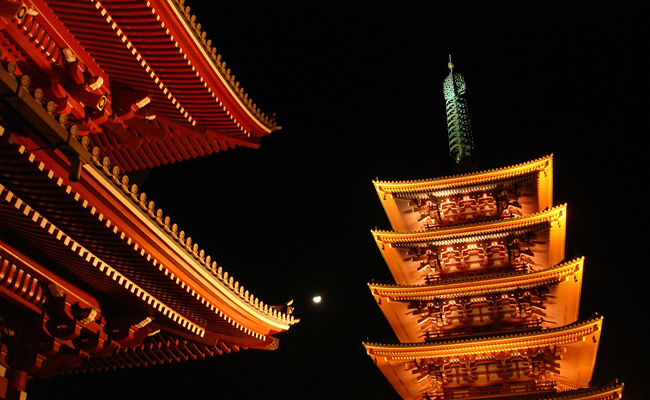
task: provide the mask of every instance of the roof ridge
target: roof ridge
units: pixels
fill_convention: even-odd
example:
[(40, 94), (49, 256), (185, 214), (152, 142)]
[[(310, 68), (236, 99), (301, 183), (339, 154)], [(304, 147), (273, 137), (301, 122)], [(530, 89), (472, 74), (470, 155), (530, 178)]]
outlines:
[[(584, 399), (584, 395), (595, 395), (609, 391), (621, 389), (621, 392), (624, 387), (624, 383), (617, 380), (603, 385), (598, 385), (587, 388), (569, 392), (547, 393), (543, 395), (531, 397), (525, 397), (526, 400), (559, 400)], [(553, 397), (549, 397), (552, 393)]]
[[(452, 339), (433, 342), (401, 343), (397, 343), (389, 344), (389, 346), (402, 348), (431, 347), (438, 345), (460, 344), (463, 343), (477, 342), (483, 340), (514, 339), (529, 336), (540, 333), (554, 333), (572, 329), (598, 322), (603, 320), (603, 317), (596, 315), (585, 320), (576, 322), (556, 328), (535, 330), (516, 333), (492, 336), (476, 336), (471, 338), (459, 339)], [(378, 346), (385, 345), (385, 343), (364, 341), (362, 342), (364, 346)]]
[(426, 228), (415, 231), (400, 231), (386, 230), (372, 229), (371, 232), (374, 235), (384, 235), (388, 234), (397, 235), (401, 234), (405, 235), (410, 234), (414, 234), (438, 232), (451, 231), (461, 228), (466, 228), (482, 226), (491, 224), (516, 220), (525, 221), (523, 220), (532, 219), (542, 216), (544, 214), (551, 214), (567, 207), (567, 203), (562, 203), (550, 208), (531, 214), (524, 216), (520, 216), (514, 215), (510, 218), (506, 219), (502, 218), (494, 220), (489, 220), (455, 225), (445, 226), (433, 229), (426, 229)]
[(438, 181), (443, 181), (448, 179), (475, 176), (483, 174), (505, 171), (509, 169), (522, 167), (541, 162), (545, 160), (552, 160), (553, 154), (540, 157), (536, 159), (504, 167), (490, 169), (454, 175), (448, 175), (436, 178), (428, 178), (417, 180), (405, 180), (383, 181), (378, 179), (372, 181), (375, 186), (379, 185), (404, 184), (418, 184), (430, 182), (434, 183)]
[(231, 70), (226, 67), (226, 62), (221, 60), (222, 56), (217, 53), (216, 47), (212, 45), (211, 39), (206, 39), (207, 33), (201, 29), (202, 27), (201, 23), (196, 22), (197, 16), (190, 13), (191, 8), (185, 5), (185, 0), (173, 0), (173, 3), (186, 22), (191, 28), (196, 38), (202, 45), (213, 61), (218, 67), (220, 72), (232, 90), (247, 108), (265, 125), (272, 130), (280, 129), (275, 120), (275, 114), (269, 116), (262, 112), (240, 85), (240, 82), (235, 80), (235, 75), (231, 74)]
[(466, 283), (486, 281), (494, 279), (530, 275), (538, 273), (545, 273), (564, 268), (572, 264), (576, 264), (584, 261), (585, 257), (581, 256), (582, 257), (576, 257), (571, 260), (559, 263), (551, 267), (531, 272), (521, 271), (497, 273), (497, 274), (487, 276), (476, 276), (465, 278), (456, 278), (444, 281), (445, 282), (435, 282), (431, 284), (409, 285), (374, 283), (368, 283), (368, 287), (395, 288), (434, 288), (444, 286), (451, 284)]
[[(193, 243), (191, 237), (185, 235), (183, 230), (178, 231), (178, 224), (172, 224), (169, 216), (163, 217), (163, 212), (161, 208), (156, 209), (154, 201), (148, 201), (145, 192), (139, 192), (136, 184), (129, 185), (129, 179), (127, 175), (121, 175), (119, 166), (111, 166), (110, 158), (106, 156), (100, 160), (100, 148), (96, 146), (91, 149), (91, 161), (120, 189), (138, 206), (150, 216), (166, 234), (179, 244), (189, 254), (233, 293), (244, 300), (260, 312), (291, 324), (299, 322), (294, 316), (284, 313), (256, 298), (237, 281), (212, 259), (210, 255), (206, 255), (204, 250), (199, 248), (198, 243)], [(81, 138), (81, 144), (89, 151), (90, 141), (87, 135)]]

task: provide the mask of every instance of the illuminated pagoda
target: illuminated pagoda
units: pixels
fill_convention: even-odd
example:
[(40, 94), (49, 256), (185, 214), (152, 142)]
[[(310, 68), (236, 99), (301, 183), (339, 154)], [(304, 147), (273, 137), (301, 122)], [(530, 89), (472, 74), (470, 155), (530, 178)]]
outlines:
[[(584, 258), (565, 260), (566, 205), (553, 206), (553, 157), (546, 156), (536, 160), (504, 168), (419, 181), (375, 181), (374, 185), (394, 231), (374, 230), (372, 234), (394, 278), (395, 284), (368, 284), (373, 296), (397, 336), (399, 343), (364, 342), (367, 353), (403, 399), (449, 400), (458, 399), (616, 399), (622, 396), (623, 384), (589, 387), (601, 334), (602, 316), (579, 321), (578, 315), (584, 264)], [(450, 72), (444, 83), (451, 155), (458, 164), (468, 163), (473, 147), (467, 105), (463, 98), (465, 84), (462, 75), (455, 72), (450, 60)]]
[(272, 118), (265, 116), (243, 90), (182, 0), (0, 0), (0, 399), (24, 398), (26, 378), (159, 364), (206, 357), (247, 349), (276, 349), (279, 343), (275, 336), (297, 322), (289, 304), (271, 307), (250, 293), (209, 256), (124, 174), (214, 153), (237, 146), (258, 147), (260, 138), (278, 128)]

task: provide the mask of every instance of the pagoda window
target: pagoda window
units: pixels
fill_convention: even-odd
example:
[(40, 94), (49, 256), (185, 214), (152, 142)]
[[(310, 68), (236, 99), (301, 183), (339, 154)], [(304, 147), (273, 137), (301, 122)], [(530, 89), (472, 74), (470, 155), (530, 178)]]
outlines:
[(449, 223), (454, 223), (460, 221), (460, 211), (458, 206), (455, 201), (453, 201), (449, 198), (440, 204), (440, 217), (442, 221)]
[(452, 269), (456, 269), (460, 270), (465, 268), (464, 262), (460, 251), (452, 247), (448, 247), (441, 255), (440, 265), (442, 272), (448, 272)]
[(473, 220), (479, 215), (478, 210), (478, 206), (477, 201), (469, 196), (464, 196), (462, 200), (459, 203), (459, 211), (461, 220), (469, 221)]
[(497, 215), (497, 205), (496, 201), (492, 195), (488, 195), (487, 193), (483, 193), (483, 194), (478, 200), (478, 212), (480, 216), (488, 218), (493, 217)]
[(487, 265), (490, 267), (495, 267), (504, 266), (509, 264), (509, 256), (507, 247), (503, 241), (492, 241), (486, 251)]
[(465, 249), (463, 249), (462, 254), (466, 268), (481, 267), (486, 267), (488, 263), (487, 255), (482, 245), (471, 244)]

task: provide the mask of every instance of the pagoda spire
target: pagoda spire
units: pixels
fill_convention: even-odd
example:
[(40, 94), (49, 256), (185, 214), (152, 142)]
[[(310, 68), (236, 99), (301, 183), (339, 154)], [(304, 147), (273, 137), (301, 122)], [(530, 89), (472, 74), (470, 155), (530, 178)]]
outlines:
[(468, 109), (467, 102), (464, 96), (466, 89), (464, 78), (461, 74), (454, 72), (454, 67), (449, 54), (449, 61), (448, 65), (450, 72), (444, 81), (443, 88), (446, 105), (449, 147), (451, 156), (453, 157), (457, 164), (468, 163), (474, 148)]

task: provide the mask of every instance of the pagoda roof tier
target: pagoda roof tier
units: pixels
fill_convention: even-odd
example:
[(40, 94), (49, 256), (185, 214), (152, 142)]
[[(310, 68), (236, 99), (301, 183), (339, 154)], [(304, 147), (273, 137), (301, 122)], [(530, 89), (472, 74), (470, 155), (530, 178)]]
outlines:
[(530, 205), (524, 205), (524, 213), (534, 213), (553, 206), (552, 185), (552, 176), (553, 156), (549, 155), (532, 161), (502, 168), (432, 179), (409, 181), (373, 181), (375, 188), (393, 228), (400, 231), (412, 230), (417, 225), (418, 219), (413, 210), (412, 200), (421, 199), (442, 198), (488, 192), (505, 187), (517, 185), (529, 180), (534, 180), (535, 192), (531, 194), (533, 198)]
[(529, 395), (519, 395), (515, 397), (508, 397), (500, 398), (500, 400), (616, 400), (622, 398), (622, 394), (624, 387), (623, 383), (614, 382), (606, 385), (598, 385), (585, 389), (579, 389), (574, 391), (570, 391), (558, 393), (546, 393), (542, 395), (537, 394)]
[(410, 306), (415, 302), (428, 302), (441, 300), (443, 303), (460, 298), (469, 298), (478, 303), (487, 295), (499, 294), (536, 288), (553, 286), (551, 295), (543, 301), (543, 307), (538, 310), (536, 316), (542, 317), (542, 328), (554, 328), (575, 322), (578, 316), (584, 261), (582, 257), (549, 268), (530, 272), (514, 272), (437, 282), (427, 285), (403, 285), (369, 284), (369, 288), (398, 338), (402, 342), (419, 342), (425, 340), (424, 327), (425, 320)]
[[(20, 238), (20, 246), (29, 246), (32, 252), (47, 260), (54, 270), (76, 284), (90, 289), (99, 296), (150, 315), (161, 325), (184, 332), (196, 341), (214, 345), (216, 339), (251, 348), (276, 348), (277, 340), (270, 335), (286, 330), (298, 320), (288, 313), (263, 303), (230, 276), (174, 224), (134, 185), (129, 185), (127, 177), (120, 174), (119, 168), (112, 167), (108, 158), (99, 159), (98, 147), (80, 157), (89, 159), (78, 182), (69, 182), (66, 157), (58, 150), (46, 150), (26, 137), (13, 135), (0, 128), (1, 154), (0, 182), (2, 210), (0, 214), (7, 238)], [(31, 153), (28, 148), (40, 149)]]
[[(406, 400), (423, 399), (428, 394), (442, 389), (442, 383), (438, 382), (439, 377), (428, 375), (422, 377), (418, 370), (427, 365), (443, 365), (448, 363), (489, 361), (505, 357), (520, 356), (531, 352), (535, 353), (546, 352), (554, 356), (553, 371), (548, 370), (544, 376), (553, 383), (558, 391), (588, 387), (592, 376), (602, 327), (602, 317), (596, 317), (585, 321), (558, 328), (496, 336), (485, 336), (459, 340), (446, 340), (430, 343), (387, 344), (383, 343), (365, 342), (366, 351), (402, 398)], [(510, 382), (506, 379), (497, 378), (493, 371), (486, 372), (493, 377), (486, 383)], [(519, 394), (527, 393), (513, 393), (514, 398), (520, 398)], [(474, 382), (474, 386), (480, 386), (481, 380)], [(509, 394), (502, 393), (500, 397), (505, 397)]]
[(532, 255), (530, 260), (534, 269), (546, 268), (559, 263), (564, 259), (566, 222), (566, 204), (528, 216), (505, 219), (445, 227), (432, 230), (426, 230), (414, 232), (404, 232), (373, 230), (371, 232), (397, 283), (401, 285), (410, 285), (422, 283), (422, 274), (417, 271), (421, 261), (409, 253), (412, 248), (432, 249), (446, 249), (502, 240), (509, 237), (527, 235), (536, 237), (533, 242), (526, 244)]
[[(44, 89), (44, 101), (54, 101), (58, 111), (68, 117), (68, 124), (78, 125), (80, 134), (89, 134), (95, 144), (105, 151), (112, 151), (113, 160), (126, 171), (143, 169), (209, 154), (236, 146), (259, 147), (259, 139), (280, 128), (274, 120), (260, 111), (228, 68), (183, 0), (86, 1), (68, 0), (24, 0), (24, 6), (34, 11), (19, 17), (3, 19), (0, 24), (6, 31), (8, 43), (16, 42), (16, 46), (4, 46), (3, 60), (17, 62), (17, 76), (30, 75), (33, 86)], [(104, 97), (100, 112), (88, 115), (88, 97)], [(69, 77), (56, 75), (69, 69), (76, 71), (77, 88), (62, 83)], [(84, 73), (93, 77), (91, 81), (84, 83)]]

